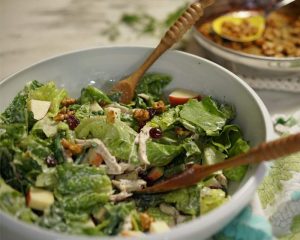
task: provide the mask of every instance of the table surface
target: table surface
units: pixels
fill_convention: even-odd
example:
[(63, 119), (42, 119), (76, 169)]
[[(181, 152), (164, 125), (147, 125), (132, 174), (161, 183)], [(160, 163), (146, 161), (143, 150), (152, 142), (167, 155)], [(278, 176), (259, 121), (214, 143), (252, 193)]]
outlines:
[[(40, 60), (73, 50), (98, 46), (115, 45), (131, 45), (156, 46), (165, 28), (155, 34), (142, 34), (129, 28), (118, 25), (118, 37), (112, 41), (105, 32), (108, 28), (114, 28), (119, 22), (120, 17), (125, 13), (138, 13), (145, 16), (147, 14), (152, 16), (158, 21), (163, 21), (167, 15), (190, 1), (176, 0), (153, 0), (149, 1), (129, 0), (116, 0), (112, 1), (106, 0), (99, 1), (95, 0), (84, 1), (78, 0), (28, 0), (24, 1), (12, 0), (0, 0), (0, 79), (6, 78), (5, 77)], [(263, 90), (255, 90), (263, 100), (271, 114), (286, 113), (290, 113), (300, 109), (300, 94), (284, 92)], [(194, 44), (192, 48), (187, 48), (189, 52), (195, 53), (195, 43), (190, 44)]]

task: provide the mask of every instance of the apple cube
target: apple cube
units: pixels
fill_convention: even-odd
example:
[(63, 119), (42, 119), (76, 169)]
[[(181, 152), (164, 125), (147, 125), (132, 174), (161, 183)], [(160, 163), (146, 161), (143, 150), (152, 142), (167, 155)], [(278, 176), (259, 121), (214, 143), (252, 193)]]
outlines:
[(197, 98), (201, 98), (200, 97), (199, 93), (190, 90), (180, 89), (175, 89), (169, 96), (169, 100), (170, 104), (174, 106), (174, 105), (178, 105), (186, 103), (189, 99)]
[(33, 187), (31, 187), (28, 192), (26, 198), (27, 206), (34, 209), (43, 211), (44, 210), (51, 206), (54, 202), (54, 196), (52, 192), (46, 190)]
[(30, 110), (32, 111), (34, 119), (36, 120), (40, 120), (45, 117), (51, 105), (51, 102), (49, 101), (36, 100), (32, 99), (30, 102)]

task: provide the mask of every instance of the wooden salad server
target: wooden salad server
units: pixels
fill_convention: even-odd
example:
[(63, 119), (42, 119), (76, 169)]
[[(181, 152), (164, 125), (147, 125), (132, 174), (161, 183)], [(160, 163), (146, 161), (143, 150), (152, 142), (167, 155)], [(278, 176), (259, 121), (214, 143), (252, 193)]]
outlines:
[(164, 192), (178, 189), (190, 186), (195, 184), (199, 182), (199, 181), (217, 171), (227, 168), (236, 167), (242, 165), (259, 163), (265, 161), (274, 160), (287, 155), (300, 151), (300, 133), (289, 135), (289, 136), (280, 138), (276, 140), (265, 142), (251, 149), (246, 153), (238, 155), (232, 158), (226, 159), (222, 162), (216, 164), (210, 165), (204, 165), (194, 164), (189, 168), (183, 172), (177, 175), (166, 180), (156, 184), (150, 187), (145, 188), (138, 192), (145, 193), (149, 193)]
[(121, 103), (128, 104), (132, 99), (134, 97), (135, 89), (139, 80), (154, 62), (167, 50), (174, 44), (180, 40), (186, 31), (192, 27), (198, 20), (203, 14), (203, 9), (210, 5), (215, 1), (211, 0), (203, 0), (191, 4), (177, 20), (169, 29), (165, 34), (161, 41), (144, 62), (141, 66), (128, 77), (124, 79), (119, 81), (113, 86), (112, 91), (121, 93), (120, 100)]

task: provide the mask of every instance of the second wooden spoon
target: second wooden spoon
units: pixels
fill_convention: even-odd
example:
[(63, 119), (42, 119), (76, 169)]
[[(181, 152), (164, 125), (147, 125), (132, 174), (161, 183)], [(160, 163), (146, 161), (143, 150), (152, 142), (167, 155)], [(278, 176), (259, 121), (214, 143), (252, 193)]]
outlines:
[(289, 135), (289, 136), (272, 141), (263, 143), (252, 149), (246, 153), (236, 156), (230, 159), (227, 159), (222, 162), (212, 165), (203, 165), (195, 164), (182, 173), (164, 181), (142, 190), (139, 192), (145, 193), (149, 193), (164, 192), (186, 187), (193, 185), (197, 183), (204, 178), (219, 170), (232, 167), (248, 164), (258, 163), (264, 161), (271, 160), (300, 151), (300, 133)]
[(154, 50), (140, 67), (128, 77), (122, 80), (117, 82), (113, 87), (113, 91), (121, 93), (120, 102), (127, 104), (131, 101), (134, 96), (136, 86), (138, 82), (143, 75), (156, 60), (167, 50), (179, 40), (180, 40), (184, 33), (193, 26), (196, 22), (203, 14), (203, 8), (204, 8), (212, 4), (215, 0), (202, 0), (200, 4), (200, 2), (193, 3), (190, 7), (188, 7), (185, 11), (178, 19), (169, 29)]

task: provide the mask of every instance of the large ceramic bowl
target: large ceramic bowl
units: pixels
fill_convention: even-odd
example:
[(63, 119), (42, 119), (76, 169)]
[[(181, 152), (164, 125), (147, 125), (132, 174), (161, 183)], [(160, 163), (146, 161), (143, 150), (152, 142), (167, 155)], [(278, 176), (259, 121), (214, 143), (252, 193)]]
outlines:
[[(191, 89), (207, 95), (211, 95), (217, 99), (234, 105), (237, 112), (236, 122), (242, 127), (246, 139), (250, 141), (252, 146), (271, 138), (272, 134), (272, 127), (268, 113), (263, 103), (253, 90), (239, 78), (224, 68), (203, 58), (177, 51), (168, 51), (151, 67), (150, 72), (168, 73), (174, 78), (168, 90), (177, 87), (182, 87)], [(34, 79), (44, 82), (54, 80), (61, 87), (67, 88), (70, 94), (78, 95), (81, 88), (90, 83), (100, 87), (110, 79), (119, 79), (133, 71), (145, 58), (152, 50), (151, 48), (137, 47), (107, 47), (83, 50), (65, 54), (35, 64), (3, 80), (0, 84), (0, 111), (2, 112), (19, 90), (23, 88), (25, 83)], [(241, 211), (253, 197), (255, 192), (265, 173), (264, 165), (252, 165), (242, 182), (232, 190), (232, 197), (230, 201), (209, 213), (187, 223), (181, 224), (173, 228), (167, 233), (152, 235), (148, 235), (142, 239), (205, 239), (218, 231)], [(9, 215), (0, 212), (1, 236), (5, 239), (41, 239), (45, 240), (56, 239), (94, 239), (89, 237), (71, 236), (43, 229), (37, 226), (24, 223)], [(119, 236), (113, 239), (124, 239)], [(112, 239), (108, 237), (104, 239)]]

